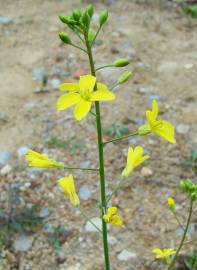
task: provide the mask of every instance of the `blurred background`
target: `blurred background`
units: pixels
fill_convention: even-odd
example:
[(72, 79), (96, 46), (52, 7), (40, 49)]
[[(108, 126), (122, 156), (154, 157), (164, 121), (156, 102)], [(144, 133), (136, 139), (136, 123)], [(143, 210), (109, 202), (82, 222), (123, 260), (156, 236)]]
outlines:
[[(96, 128), (91, 115), (79, 123), (73, 119), (72, 110), (58, 112), (56, 108), (57, 99), (60, 95), (58, 89), (59, 83), (77, 81), (80, 76), (89, 73), (89, 66), (85, 55), (76, 49), (62, 44), (58, 36), (59, 31), (71, 32), (58, 20), (58, 14), (63, 13), (67, 16), (75, 7), (83, 10), (88, 3), (95, 4), (95, 13), (93, 19), (93, 28), (97, 30), (99, 12), (106, 8), (109, 12), (109, 19), (99, 36), (94, 49), (94, 54), (97, 65), (108, 64), (121, 57), (132, 59), (130, 68), (134, 73), (133, 78), (126, 84), (116, 89), (116, 102), (102, 104), (102, 119), (105, 138), (112, 138), (124, 135), (134, 130), (145, 121), (145, 110), (150, 108), (153, 99), (158, 101), (162, 118), (171, 121), (176, 127), (177, 145), (172, 145), (153, 135), (146, 137), (133, 137), (118, 144), (111, 144), (105, 148), (107, 175), (107, 191), (111, 191), (120, 178), (120, 174), (125, 164), (128, 145), (133, 146), (141, 144), (152, 158), (135, 172), (124, 184), (112, 202), (119, 207), (125, 226), (121, 228), (111, 228), (109, 240), (112, 265), (112, 270), (122, 269), (127, 270), (164, 269), (162, 262), (155, 262), (151, 250), (156, 247), (166, 248), (176, 246), (182, 233), (166, 206), (167, 196), (174, 196), (178, 204), (183, 219), (185, 202), (179, 191), (179, 181), (182, 177), (195, 179), (197, 167), (197, 42), (197, 1), (137, 0), (105, 0), (101, 1), (57, 0), (0, 0), (0, 269), (13, 270), (103, 270), (102, 245), (100, 237), (71, 205), (57, 185), (57, 179), (64, 176), (62, 171), (28, 168), (24, 157), (29, 147), (50, 157), (74, 166), (94, 167), (97, 163)], [(95, 173), (74, 171), (76, 185), (83, 206), (91, 218), (99, 217), (97, 205), (99, 198), (99, 179)], [(124, 69), (105, 69), (98, 73), (99, 80), (111, 87)], [(176, 269), (190, 270), (188, 261), (196, 255), (196, 245), (187, 246)], [(187, 236), (192, 239), (196, 233), (196, 219), (195, 214)]]

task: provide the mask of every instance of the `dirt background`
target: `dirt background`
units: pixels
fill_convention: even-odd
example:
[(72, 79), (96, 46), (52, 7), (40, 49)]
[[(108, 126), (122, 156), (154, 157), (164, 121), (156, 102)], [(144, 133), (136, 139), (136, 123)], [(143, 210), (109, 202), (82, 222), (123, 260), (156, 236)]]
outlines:
[[(94, 1), (96, 12), (92, 26), (96, 28), (99, 11), (107, 7), (110, 13), (108, 22), (102, 31), (94, 51), (97, 65), (109, 63), (120, 57), (128, 57), (132, 60), (131, 69), (134, 73), (133, 78), (125, 85), (116, 90), (117, 98), (113, 104), (102, 104), (102, 118), (104, 129), (115, 123), (124, 125), (132, 132), (145, 120), (145, 110), (150, 108), (152, 99), (158, 99), (161, 117), (172, 122), (176, 127), (177, 145), (172, 145), (153, 135), (142, 138), (133, 138), (118, 144), (111, 144), (105, 148), (107, 181), (108, 190), (111, 191), (118, 180), (126, 161), (126, 152), (129, 145), (141, 144), (152, 158), (145, 163), (145, 168), (139, 168), (123, 185), (117, 196), (113, 200), (113, 204), (118, 206), (125, 223), (124, 228), (110, 228), (110, 249), (112, 270), (122, 269), (126, 270), (165, 269), (161, 262), (155, 262), (152, 253), (153, 247), (176, 247), (180, 238), (177, 232), (177, 226), (166, 206), (167, 196), (174, 196), (177, 201), (181, 216), (185, 214), (184, 210), (187, 206), (185, 199), (179, 192), (179, 182), (180, 178), (194, 177), (194, 171), (181, 165), (182, 161), (189, 158), (191, 149), (197, 149), (197, 86), (197, 21), (184, 15), (176, 4), (166, 1), (124, 1)], [(41, 270), (77, 270), (104, 269), (103, 263), (101, 239), (97, 233), (89, 232), (84, 228), (86, 223), (78, 212), (74, 210), (57, 187), (56, 179), (63, 176), (63, 172), (28, 170), (23, 156), (18, 154), (20, 147), (31, 147), (69, 165), (93, 166), (97, 162), (96, 129), (91, 116), (79, 123), (74, 122), (71, 111), (57, 112), (56, 101), (60, 93), (52, 87), (57, 80), (71, 82), (77, 75), (88, 71), (87, 59), (83, 54), (75, 49), (62, 45), (58, 38), (58, 32), (66, 28), (58, 20), (58, 13), (67, 13), (77, 7), (82, 8), (86, 5), (80, 1), (42, 0), (5, 0), (0, 0), (0, 15), (7, 16), (13, 20), (9, 25), (0, 25), (0, 112), (5, 116), (0, 119), (0, 152), (9, 152), (12, 156), (9, 162), (12, 171), (0, 176), (1, 197), (0, 203), (5, 209), (8, 184), (19, 183), (23, 188), (23, 205), (38, 204), (48, 209), (50, 213), (46, 218), (47, 222), (54, 225), (63, 224), (70, 232), (63, 244), (60, 255), (56, 255), (46, 239), (46, 235), (40, 230), (33, 234), (33, 241), (30, 249), (25, 252), (17, 252), (11, 245), (0, 262), (0, 269)], [(91, 217), (99, 216), (98, 210), (95, 206), (95, 200), (99, 198), (98, 177), (95, 173), (82, 173), (77, 170), (74, 174), (78, 191), (83, 185), (91, 189), (91, 197), (81, 203)], [(111, 86), (122, 70), (106, 70), (98, 73), (99, 80)], [(41, 85), (39, 79), (34, 80), (32, 74), (40, 67), (45, 69), (48, 77), (47, 91), (39, 92)], [(54, 137), (69, 141), (67, 147), (54, 149), (48, 147), (47, 141)], [(118, 256), (123, 249), (133, 253), (132, 258), (121, 261)], [(193, 245), (184, 250), (186, 254), (196, 247)], [(195, 235), (195, 215), (193, 225)]]

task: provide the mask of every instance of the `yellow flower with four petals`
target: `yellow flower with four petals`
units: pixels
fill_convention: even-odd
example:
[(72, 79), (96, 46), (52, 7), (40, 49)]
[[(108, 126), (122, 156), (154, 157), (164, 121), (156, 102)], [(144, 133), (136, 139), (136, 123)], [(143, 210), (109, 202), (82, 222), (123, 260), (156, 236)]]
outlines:
[(107, 86), (101, 83), (97, 83), (97, 89), (95, 92), (94, 89), (96, 82), (96, 77), (95, 77), (91, 75), (85, 75), (80, 77), (79, 84), (75, 83), (65, 83), (60, 85), (60, 90), (66, 90), (69, 92), (59, 97), (61, 98), (58, 99), (57, 106), (58, 110), (65, 110), (72, 106), (75, 106), (74, 111), (74, 115), (75, 119), (79, 121), (83, 119), (89, 112), (91, 110), (92, 102), (97, 101), (108, 101), (116, 99), (114, 93), (108, 90)]
[(157, 120), (158, 112), (159, 112), (157, 100), (153, 100), (152, 105), (152, 111), (146, 111), (146, 115), (148, 122), (148, 124), (142, 125), (143, 126), (139, 127), (138, 132), (139, 135), (145, 135), (151, 132), (152, 132), (163, 138), (173, 144), (177, 143), (176, 142), (174, 135), (174, 127), (170, 122), (163, 120)]
[(143, 148), (140, 146), (138, 146), (133, 149), (132, 147), (129, 147), (128, 152), (127, 159), (127, 163), (125, 168), (122, 173), (122, 177), (126, 178), (126, 177), (130, 176), (134, 169), (146, 160), (150, 158), (149, 157), (148, 155), (143, 156), (143, 152), (144, 152)]
[(110, 223), (115, 225), (118, 226), (122, 226), (123, 224), (122, 218), (120, 216), (116, 215), (117, 211), (117, 208), (115, 207), (110, 207), (107, 209), (107, 213), (103, 215), (103, 218), (106, 223)]
[(171, 248), (167, 249), (164, 249), (162, 250), (158, 248), (154, 248), (156, 249), (153, 249), (153, 253), (155, 254), (156, 259), (159, 259), (164, 258), (166, 260), (167, 264), (170, 264), (171, 261), (170, 257), (176, 253), (176, 250)]

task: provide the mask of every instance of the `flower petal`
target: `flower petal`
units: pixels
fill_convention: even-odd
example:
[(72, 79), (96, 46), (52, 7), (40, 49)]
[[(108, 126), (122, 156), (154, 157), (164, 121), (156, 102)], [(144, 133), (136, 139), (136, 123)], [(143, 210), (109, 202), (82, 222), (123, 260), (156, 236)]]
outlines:
[(155, 117), (155, 120), (157, 118), (159, 110), (157, 101), (155, 100), (153, 100), (152, 103), (152, 109), (153, 117)]
[(114, 100), (115, 98), (115, 94), (113, 92), (105, 90), (96, 90), (98, 91), (93, 91), (95, 92), (91, 93), (91, 97), (90, 100), (93, 101), (103, 101)]
[(64, 83), (60, 85), (59, 88), (59, 89), (63, 91), (78, 92), (79, 90), (79, 85), (76, 83)]
[(83, 92), (86, 90), (89, 90), (89, 92), (92, 92), (94, 88), (96, 81), (96, 77), (91, 75), (83, 75), (85, 76), (80, 76), (79, 87), (80, 87), (80, 91)]
[(77, 93), (67, 93), (59, 97), (58, 101), (57, 102), (57, 106), (58, 110), (63, 110), (67, 109), (73, 105), (75, 105), (80, 99), (80, 95)]
[(117, 207), (109, 207), (107, 210), (107, 215), (112, 216), (110, 215), (114, 215), (117, 211)]
[(122, 226), (123, 224), (122, 218), (121, 217), (117, 215), (113, 215), (110, 220), (110, 224), (111, 223), (117, 226)]
[(158, 120), (152, 129), (152, 131), (166, 140), (172, 143), (173, 144), (177, 143), (176, 142), (174, 135), (174, 127), (170, 122), (162, 120), (159, 121)]
[(75, 119), (79, 121), (81, 120), (87, 115), (91, 108), (91, 105), (92, 103), (88, 101), (81, 99), (80, 100), (76, 105), (74, 111), (74, 115)]
[(108, 88), (105, 84), (101, 83), (97, 83), (97, 90), (108, 91)]

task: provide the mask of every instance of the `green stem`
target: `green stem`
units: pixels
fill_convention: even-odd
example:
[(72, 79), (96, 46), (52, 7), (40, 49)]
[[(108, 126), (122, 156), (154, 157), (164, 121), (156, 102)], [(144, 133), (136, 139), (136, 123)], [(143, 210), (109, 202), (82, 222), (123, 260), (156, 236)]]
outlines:
[(75, 167), (66, 167), (62, 168), (64, 169), (68, 170), (66, 169), (71, 170), (78, 170), (91, 171), (99, 171), (99, 169), (95, 168), (89, 168)]
[(175, 212), (172, 211), (173, 214), (177, 222), (182, 229), (184, 232), (185, 230), (185, 228), (181, 223)]
[(97, 225), (93, 223), (95, 222), (92, 222), (90, 218), (88, 216), (80, 206), (77, 207), (82, 215), (85, 219), (87, 221), (91, 223), (99, 233), (102, 233), (101, 229), (96, 226)]
[[(90, 48), (91, 51), (91, 48), (93, 45), (102, 27), (103, 26), (100, 26), (97, 31), (93, 40), (91, 44), (90, 45), (88, 41), (88, 45)], [(94, 69), (94, 73), (95, 71), (95, 67), (93, 67)], [(94, 64), (93, 63), (93, 65), (94, 65)]]
[(76, 48), (81, 50), (86, 53), (87, 53), (87, 51), (79, 46), (76, 45), (72, 43), (70, 43), (70, 45)]
[(174, 256), (174, 257), (168, 267), (167, 270), (171, 270), (175, 263), (181, 250), (183, 245), (184, 245), (184, 243), (188, 230), (192, 214), (193, 206), (193, 202), (191, 199), (189, 213), (186, 226), (184, 232), (184, 233), (178, 248)]
[(110, 65), (106, 65), (96, 68), (95, 70), (96, 72), (102, 69), (110, 67), (114, 67), (114, 65), (112, 64), (108, 64)]
[(129, 137), (138, 135), (138, 134), (137, 130), (136, 132), (131, 133), (127, 135), (114, 139), (104, 142), (103, 141), (103, 145), (104, 145), (115, 142), (129, 138)]
[[(96, 114), (97, 133), (98, 139), (98, 143), (99, 163), (100, 182), (101, 198), (101, 218), (104, 215), (107, 209), (106, 200), (105, 181), (104, 160), (103, 148), (102, 129), (100, 113), (100, 105), (98, 101), (95, 102)], [(105, 262), (105, 270), (110, 270), (110, 263), (108, 247), (107, 232), (107, 225), (103, 219), (103, 218), (102, 219), (102, 225), (103, 243)], [(88, 37), (87, 33), (83, 36), (85, 36), (85, 38), (90, 65), (91, 71), (91, 73), (94, 77), (96, 74), (94, 64), (91, 47), (88, 41)], [(93, 90), (96, 90), (96, 86), (95, 84), (95, 89)], [(97, 33), (98, 34), (99, 30)]]
[(196, 270), (197, 268), (197, 255), (192, 269), (192, 270)]

